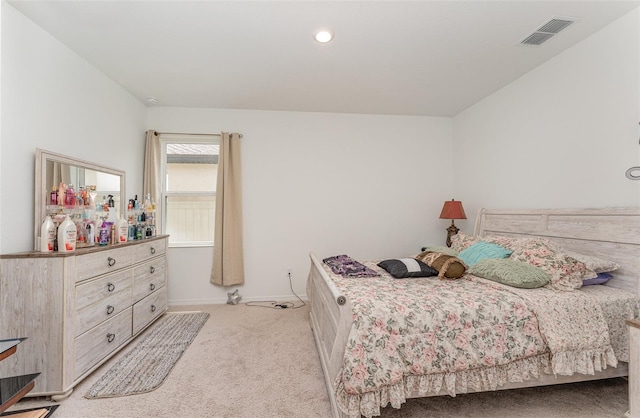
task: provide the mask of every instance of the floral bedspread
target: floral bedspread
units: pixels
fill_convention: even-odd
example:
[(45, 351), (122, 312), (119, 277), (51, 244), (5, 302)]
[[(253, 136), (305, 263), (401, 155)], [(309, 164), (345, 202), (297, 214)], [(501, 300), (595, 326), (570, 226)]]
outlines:
[(350, 299), (353, 307), (353, 324), (349, 335), (341, 371), (336, 378), (336, 397), (340, 410), (352, 417), (380, 415), (380, 408), (390, 404), (398, 409), (410, 394), (422, 396), (444, 390), (451, 396), (472, 390), (493, 390), (506, 383), (536, 378), (542, 373), (570, 374), (574, 372), (587, 373), (618, 364), (608, 340), (607, 326), (602, 313), (587, 297), (570, 297), (581, 292), (564, 292), (515, 289), (469, 275), (460, 280), (440, 280), (434, 277), (406, 279), (394, 279), (372, 262), (364, 263), (381, 274), (378, 278), (346, 278), (334, 275), (325, 268), (341, 292)]

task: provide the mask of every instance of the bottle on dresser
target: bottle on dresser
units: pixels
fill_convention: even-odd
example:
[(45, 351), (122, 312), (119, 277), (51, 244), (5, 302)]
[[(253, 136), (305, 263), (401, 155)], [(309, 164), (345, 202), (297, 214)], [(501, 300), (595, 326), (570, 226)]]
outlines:
[(54, 246), (56, 235), (56, 227), (51, 217), (52, 216), (47, 215), (43, 223), (41, 228), (40, 249), (41, 252), (51, 252), (54, 250)]
[(58, 252), (70, 252), (75, 251), (77, 234), (76, 224), (70, 219), (68, 214), (63, 222), (59, 225), (57, 237), (58, 237)]
[(124, 215), (121, 215), (119, 219), (116, 224), (116, 231), (117, 239), (116, 243), (122, 243), (127, 242), (129, 234), (129, 225)]

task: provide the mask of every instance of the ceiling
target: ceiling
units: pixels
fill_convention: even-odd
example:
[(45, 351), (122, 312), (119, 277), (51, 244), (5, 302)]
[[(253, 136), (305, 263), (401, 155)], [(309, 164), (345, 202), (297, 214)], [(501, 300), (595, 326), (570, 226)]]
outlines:
[[(410, 115), (453, 116), (637, 7), (639, 1), (397, 1), (56, 1), (9, 1), (10, 4), (146, 104), (148, 96), (156, 97), (160, 106)], [(581, 19), (539, 47), (522, 46), (518, 43), (553, 17), (572, 17)], [(335, 39), (326, 45), (315, 42), (312, 34), (321, 27), (334, 31)]]

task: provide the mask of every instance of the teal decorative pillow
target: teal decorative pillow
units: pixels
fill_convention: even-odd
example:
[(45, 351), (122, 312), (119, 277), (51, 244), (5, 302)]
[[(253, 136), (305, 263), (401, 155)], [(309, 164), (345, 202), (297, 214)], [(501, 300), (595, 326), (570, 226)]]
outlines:
[(487, 259), (503, 259), (509, 257), (513, 252), (499, 245), (483, 241), (478, 241), (462, 251), (457, 256), (461, 259), (470, 267), (482, 260)]
[(514, 287), (530, 289), (544, 286), (551, 280), (551, 276), (543, 270), (537, 267), (527, 263), (508, 259), (485, 259), (480, 261), (471, 267), (468, 272), (476, 276)]

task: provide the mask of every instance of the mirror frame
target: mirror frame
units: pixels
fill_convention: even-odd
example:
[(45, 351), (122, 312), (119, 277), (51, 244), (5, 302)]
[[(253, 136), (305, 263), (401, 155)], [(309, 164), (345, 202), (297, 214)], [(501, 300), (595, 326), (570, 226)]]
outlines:
[(33, 245), (34, 251), (39, 251), (38, 240), (41, 226), (46, 216), (46, 208), (50, 191), (49, 188), (51, 186), (46, 184), (47, 163), (50, 161), (71, 165), (118, 176), (120, 179), (120, 214), (126, 214), (125, 171), (118, 169), (98, 164), (37, 148), (36, 147), (35, 158), (35, 186), (34, 215), (34, 238)]

